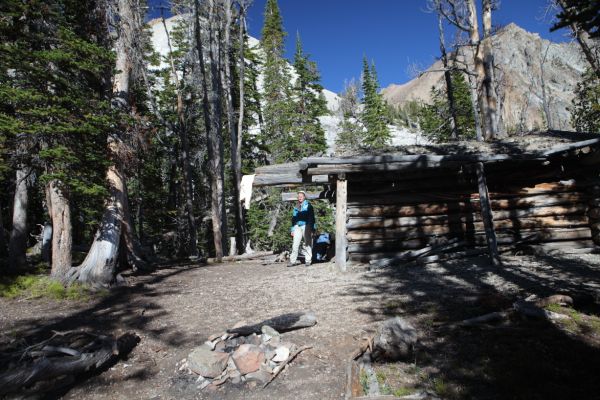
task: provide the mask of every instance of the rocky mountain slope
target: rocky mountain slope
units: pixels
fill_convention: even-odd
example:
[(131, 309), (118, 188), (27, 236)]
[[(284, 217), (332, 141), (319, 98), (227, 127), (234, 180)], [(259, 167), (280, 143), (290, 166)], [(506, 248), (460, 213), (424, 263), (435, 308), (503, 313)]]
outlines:
[[(547, 122), (543, 112), (544, 98), (549, 106), (551, 116), (550, 129), (571, 129), (569, 108), (575, 87), (586, 67), (586, 63), (580, 53), (578, 46), (574, 43), (554, 43), (541, 38), (538, 34), (529, 32), (514, 24), (510, 24), (497, 32), (493, 38), (494, 53), (498, 77), (501, 84), (499, 94), (502, 99), (502, 114), (505, 127), (510, 131), (524, 131), (547, 127)], [(444, 84), (441, 62), (437, 61), (422, 75), (404, 84), (387, 86), (382, 92), (384, 97), (389, 103), (400, 106), (411, 100), (429, 102), (431, 98), (431, 87), (442, 88)]]

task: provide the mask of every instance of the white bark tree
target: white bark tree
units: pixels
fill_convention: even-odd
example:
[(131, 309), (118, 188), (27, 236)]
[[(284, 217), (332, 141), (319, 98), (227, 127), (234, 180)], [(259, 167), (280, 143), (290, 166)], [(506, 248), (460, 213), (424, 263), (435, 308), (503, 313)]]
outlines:
[[(125, 133), (121, 132), (115, 132), (109, 136), (108, 146), (113, 164), (108, 168), (106, 178), (110, 193), (101, 222), (91, 247), (83, 263), (76, 269), (69, 272), (68, 279), (89, 283), (95, 285), (110, 285), (115, 279), (120, 247), (126, 252), (125, 256), (127, 261), (136, 269), (146, 265), (141, 249), (136, 237), (129, 205), (124, 169), (124, 157), (127, 152)], [(117, 10), (118, 20), (117, 27), (115, 75), (113, 85), (113, 107), (125, 111), (129, 110), (130, 82), (134, 64), (139, 55), (134, 53), (140, 46), (134, 42), (139, 39), (141, 24), (140, 7), (136, 0), (117, 0)]]

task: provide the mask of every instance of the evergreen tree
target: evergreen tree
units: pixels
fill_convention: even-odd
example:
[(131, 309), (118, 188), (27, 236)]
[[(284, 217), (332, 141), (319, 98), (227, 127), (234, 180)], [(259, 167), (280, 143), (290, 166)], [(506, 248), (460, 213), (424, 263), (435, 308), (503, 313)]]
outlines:
[(268, 149), (270, 156), (270, 161), (276, 163), (290, 161), (296, 157), (296, 152), (294, 138), (291, 134), (293, 106), (291, 99), (291, 78), (287, 63), (284, 57), (284, 40), (286, 36), (282, 23), (282, 19), (278, 5), (277, 0), (267, 0), (265, 10), (261, 44), (265, 54), (265, 61), (263, 70), (264, 82), (264, 108), (263, 112), (264, 124), (261, 138)]
[(364, 140), (364, 144), (370, 148), (376, 149), (384, 147), (389, 144), (391, 137), (387, 124), (386, 107), (382, 95), (378, 92), (379, 86), (374, 63), (369, 66), (366, 57), (363, 60), (362, 86), (363, 92), (363, 101), (364, 109), (362, 115), (362, 121), (366, 130)]
[[(450, 139), (452, 135), (451, 118), (447, 95), (444, 88), (440, 89), (431, 88), (432, 104), (426, 104), (422, 106), (418, 113), (420, 127), (422, 131), (426, 135), (433, 139), (440, 141), (445, 141)], [(453, 84), (458, 137), (465, 139), (475, 137), (474, 119), (472, 110), (472, 106), (469, 87), (463, 75), (458, 71), (452, 71), (451, 76)]]
[[(57, 196), (54, 200), (61, 202), (60, 209), (66, 207), (63, 216), (65, 227), (63, 243), (70, 245), (68, 249), (60, 249), (67, 257), (61, 267), (70, 269), (70, 251), (71, 227), (69, 207), (75, 202), (85, 219), (92, 218), (105, 192), (103, 175), (106, 165), (106, 136), (110, 126), (120, 121), (120, 117), (110, 111), (107, 94), (109, 89), (107, 77), (112, 65), (112, 57), (105, 40), (107, 34), (99, 4), (94, 0), (78, 1), (68, 0), (34, 1), (25, 2), (9, 0), (2, 3), (0, 26), (0, 136), (7, 137), (16, 133), (28, 147), (28, 163), (39, 168), (40, 182), (46, 184), (46, 189)], [(56, 225), (56, 234), (63, 234)], [(52, 207), (60, 207), (53, 202)]]
[(558, 22), (550, 29), (553, 31), (567, 26), (573, 24), (577, 25), (584, 30), (593, 38), (600, 38), (600, 3), (596, 0), (561, 0), (562, 11), (557, 16)]
[(340, 95), (340, 104), (339, 113), (340, 121), (338, 125), (338, 133), (336, 137), (336, 152), (340, 154), (349, 154), (356, 153), (361, 147), (364, 136), (364, 131), (363, 127), (359, 122), (359, 116), (360, 112), (359, 108), (360, 102), (358, 95), (359, 91), (359, 86), (355, 79), (346, 84), (344, 91)]
[(575, 96), (573, 100), (573, 106), (571, 110), (571, 114), (572, 123), (577, 131), (600, 133), (600, 79), (589, 68), (584, 75), (582, 81), (578, 83), (575, 92)]
[(324, 129), (322, 128), (319, 117), (328, 113), (326, 101), (322, 94), (323, 88), (320, 83), (320, 76), (315, 62), (310, 60), (303, 50), (299, 34), (296, 39), (296, 49), (293, 66), (297, 74), (297, 78), (293, 87), (294, 103), (294, 123), (292, 130), (296, 145), (296, 159), (326, 151), (327, 146)]

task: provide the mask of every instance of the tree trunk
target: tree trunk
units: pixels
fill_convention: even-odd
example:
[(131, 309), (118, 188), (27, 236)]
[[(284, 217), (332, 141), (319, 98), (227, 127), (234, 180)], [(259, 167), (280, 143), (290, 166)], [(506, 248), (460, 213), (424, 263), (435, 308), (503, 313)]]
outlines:
[(456, 110), (454, 98), (454, 93), (449, 64), (445, 44), (445, 40), (442, 19), (442, 15), (440, 11), (438, 11), (438, 24), (441, 58), (444, 69), (444, 75), (446, 86), (448, 103), (450, 114), (450, 121), (452, 133), (451, 135), (452, 139), (458, 139), (458, 126)]
[[(200, 25), (199, 8), (199, 0), (195, 0), (195, 37), (202, 77), (204, 121), (206, 126), (208, 158), (211, 194), (211, 213), (213, 236), (215, 251), (215, 257), (218, 261), (223, 257), (226, 246), (226, 236), (222, 232), (226, 232), (224, 194), (223, 142), (221, 128), (221, 86), (219, 80), (219, 57), (218, 45), (215, 30), (215, 22), (217, 11), (213, 0), (208, 0), (209, 13), (208, 24), (208, 54), (205, 53)], [(206, 69), (205, 60), (207, 54), (210, 66)]]
[(199, 257), (198, 246), (197, 231), (194, 213), (193, 200), (193, 189), (189, 156), (189, 144), (188, 135), (184, 112), (183, 95), (181, 91), (180, 84), (172, 54), (172, 49), (170, 37), (164, 17), (162, 17), (162, 22), (165, 30), (169, 52), (169, 58), (173, 80), (176, 87), (177, 99), (177, 103), (178, 129), (181, 140), (182, 149), (181, 154), (181, 160), (184, 184), (183, 185), (184, 189), (186, 216), (189, 237), (188, 254), (192, 257)]
[(30, 167), (23, 164), (19, 166), (16, 172), (15, 192), (14, 197), (12, 223), (12, 227), (9, 244), (9, 267), (15, 271), (26, 264), (27, 236), (28, 235), (27, 228), (28, 191), (27, 186), (27, 179), (31, 171)]
[[(231, 162), (232, 182), (235, 218), (236, 246), (237, 250), (240, 254), (244, 252), (243, 221), (243, 212), (241, 203), (239, 199), (241, 176), (241, 148), (234, 120), (234, 114), (232, 93), (231, 89), (233, 86), (231, 71), (230, 56), (231, 40), (230, 36), (232, 16), (231, 0), (224, 0), (224, 10), (225, 22), (223, 36), (222, 63), (221, 70), (222, 74), (221, 79), (226, 110), (227, 125), (229, 130), (231, 153)], [(243, 66), (244, 61), (243, 54), (243, 42), (240, 43), (241, 53), (241, 63)], [(243, 90), (243, 75), (240, 76), (240, 89)], [(243, 35), (242, 22), (240, 22), (240, 36), (243, 40)], [(243, 91), (240, 96), (240, 107), (243, 107)], [(240, 109), (240, 116), (243, 117), (241, 113), (242, 109)]]
[(4, 228), (3, 218), (2, 211), (2, 206), (0, 203), (0, 258), (6, 257), (7, 253), (7, 243)]
[(483, 22), (483, 45), (484, 77), (483, 86), (485, 93), (487, 112), (485, 117), (489, 120), (485, 123), (490, 127), (490, 139), (496, 138), (500, 135), (499, 128), (498, 103), (498, 97), (496, 91), (495, 73), (494, 69), (495, 67), (494, 62), (492, 37), (492, 0), (482, 0)]
[(47, 198), (49, 202), (48, 208), (52, 222), (52, 228), (53, 232), (52, 239), (51, 272), (51, 276), (59, 280), (65, 280), (71, 268), (72, 260), (72, 231), (70, 211), (70, 206), (68, 196), (63, 189), (62, 184), (57, 180), (52, 180), (46, 184)]
[[(120, 240), (125, 241), (127, 253), (125, 259), (132, 263), (134, 268), (142, 267), (146, 264), (138, 241), (136, 237), (131, 215), (123, 170), (120, 160), (120, 148), (124, 145), (121, 131), (109, 136), (108, 147), (113, 163), (108, 169), (106, 178), (111, 196), (106, 205), (102, 220), (88, 254), (78, 270), (70, 274), (70, 278), (96, 285), (110, 285), (116, 277), (116, 267), (119, 254)], [(114, 78), (112, 107), (126, 111), (129, 107), (130, 74), (132, 70), (133, 50), (132, 42), (135, 31), (135, 12), (129, 0), (118, 0), (119, 25), (118, 30), (119, 35), (116, 44), (116, 73)]]
[(479, 109), (481, 127), (484, 139), (488, 140), (494, 137), (493, 125), (491, 124), (490, 113), (488, 109), (487, 99), (485, 90), (486, 80), (486, 70), (484, 60), (484, 50), (480, 38), (477, 11), (474, 0), (466, 0), (468, 11), (468, 23), (470, 43), (473, 54), (473, 60), (476, 77), (476, 98)]

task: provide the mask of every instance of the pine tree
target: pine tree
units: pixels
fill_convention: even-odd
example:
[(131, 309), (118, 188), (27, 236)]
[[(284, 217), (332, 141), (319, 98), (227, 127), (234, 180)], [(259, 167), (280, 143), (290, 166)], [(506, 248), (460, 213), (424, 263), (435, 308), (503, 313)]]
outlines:
[(285, 162), (295, 158), (295, 139), (291, 134), (293, 106), (291, 99), (291, 78), (287, 63), (284, 57), (284, 40), (286, 36), (282, 23), (282, 19), (278, 5), (277, 0), (267, 0), (264, 17), (264, 25), (262, 31), (261, 45), (265, 54), (265, 59), (263, 71), (264, 77), (264, 108), (263, 112), (264, 124), (261, 138), (268, 150), (271, 162)]
[(2, 137), (17, 132), (28, 145), (30, 161), (40, 168), (40, 182), (46, 185), (49, 211), (53, 217), (60, 214), (62, 224), (54, 226), (57, 247), (53, 247), (53, 274), (60, 275), (60, 270), (70, 269), (71, 235), (70, 206), (76, 200), (82, 209), (102, 198), (105, 193), (103, 177), (106, 155), (106, 136), (110, 125), (120, 119), (110, 111), (107, 95), (107, 76), (112, 64), (112, 57), (104, 40), (106, 34), (98, 4), (94, 0), (82, 1), (54, 0), (42, 2), (35, 1), (29, 2), (11, 1), (3, 2), (2, 14), (7, 16), (0, 24), (1, 45), (0, 50), (0, 132)]
[(571, 115), (572, 123), (577, 131), (586, 132), (591, 132), (600, 133), (600, 80), (589, 67), (581, 81), (577, 86), (575, 90), (575, 96), (573, 100), (573, 106), (571, 110)]
[(364, 136), (364, 130), (362, 126), (359, 122), (359, 109), (360, 101), (358, 96), (359, 90), (359, 85), (355, 80), (351, 80), (345, 87), (344, 91), (340, 95), (340, 104), (339, 113), (340, 121), (338, 124), (338, 132), (335, 143), (336, 147), (336, 153), (342, 154), (350, 154), (358, 152), (362, 144)]
[(368, 147), (374, 149), (380, 149), (389, 144), (391, 137), (387, 124), (386, 110), (385, 103), (380, 93), (378, 93), (379, 86), (374, 63), (369, 66), (366, 56), (363, 60), (362, 86), (363, 92), (363, 101), (364, 109), (362, 115), (362, 121), (365, 127), (366, 131), (364, 139), (364, 144)]
[(297, 76), (293, 89), (294, 113), (294, 123), (292, 129), (292, 133), (297, 144), (295, 158), (299, 159), (303, 157), (326, 151), (327, 147), (325, 132), (321, 125), (319, 117), (328, 113), (326, 101), (322, 94), (323, 88), (320, 82), (320, 76), (315, 62), (310, 60), (303, 50), (299, 34), (297, 34), (296, 43), (296, 49), (293, 66), (296, 72)]
[[(445, 87), (441, 89), (432, 88), (431, 93), (432, 103), (423, 105), (418, 113), (420, 127), (424, 134), (437, 141), (444, 141), (449, 140), (452, 136), (451, 116), (448, 102), (448, 98)], [(450, 74), (453, 84), (456, 119), (457, 123), (456, 130), (459, 138), (467, 139), (475, 137), (475, 123), (473, 115), (470, 90), (463, 74), (455, 70)]]

